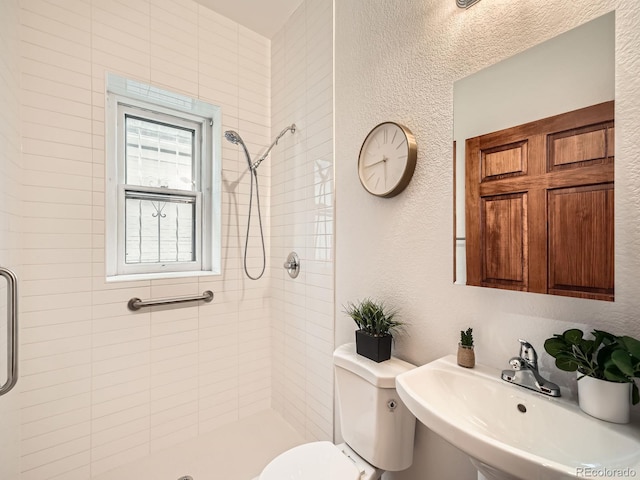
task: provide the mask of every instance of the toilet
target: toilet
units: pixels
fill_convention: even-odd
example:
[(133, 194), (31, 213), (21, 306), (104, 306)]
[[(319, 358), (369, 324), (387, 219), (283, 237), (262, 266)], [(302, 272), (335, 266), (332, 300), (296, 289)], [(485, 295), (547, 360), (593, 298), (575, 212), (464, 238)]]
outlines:
[(258, 480), (379, 480), (384, 471), (399, 471), (412, 465), (415, 427), (415, 418), (402, 402), (397, 394), (395, 387), (395, 376), (416, 367), (395, 357), (381, 363), (377, 363), (357, 354), (355, 343), (338, 346), (333, 355), (341, 430), (345, 443), (337, 445), (326, 441), (312, 442), (295, 447), (279, 455), (265, 467)]

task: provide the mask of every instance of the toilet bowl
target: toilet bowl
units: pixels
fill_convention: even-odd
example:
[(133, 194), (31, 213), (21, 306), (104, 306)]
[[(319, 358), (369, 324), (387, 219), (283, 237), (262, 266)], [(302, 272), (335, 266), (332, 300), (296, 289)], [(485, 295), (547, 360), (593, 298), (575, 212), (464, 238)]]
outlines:
[(264, 480), (379, 480), (384, 471), (397, 471), (407, 469), (412, 464), (415, 427), (415, 418), (403, 404), (395, 390), (395, 379), (397, 375), (416, 367), (395, 357), (385, 362), (377, 363), (357, 354), (353, 343), (339, 346), (333, 354), (338, 402), (341, 414), (341, 430), (345, 443), (337, 445), (327, 441), (312, 442), (295, 447), (281, 454), (269, 463), (257, 479)]
[(258, 480), (368, 480), (374, 480), (380, 478), (382, 471), (373, 467), (358, 456), (345, 444), (336, 445), (327, 441), (319, 441), (305, 444), (295, 447), (280, 455), (266, 466)]

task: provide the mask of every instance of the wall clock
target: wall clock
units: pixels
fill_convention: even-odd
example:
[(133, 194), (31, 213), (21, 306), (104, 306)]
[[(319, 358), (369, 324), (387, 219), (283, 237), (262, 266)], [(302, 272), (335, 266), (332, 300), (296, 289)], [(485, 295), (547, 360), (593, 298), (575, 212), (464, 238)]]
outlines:
[(414, 135), (408, 128), (394, 122), (384, 122), (374, 127), (366, 137), (361, 148), (358, 160), (358, 172), (361, 183), (368, 192), (374, 195), (387, 198), (397, 195), (408, 185), (414, 172), (417, 158), (417, 146)]

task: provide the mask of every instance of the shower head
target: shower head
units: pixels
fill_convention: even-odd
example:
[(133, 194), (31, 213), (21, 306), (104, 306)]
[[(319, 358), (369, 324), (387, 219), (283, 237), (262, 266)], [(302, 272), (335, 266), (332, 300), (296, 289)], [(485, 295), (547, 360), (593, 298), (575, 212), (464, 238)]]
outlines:
[(242, 142), (242, 140), (238, 133), (232, 130), (227, 130), (229, 131), (225, 131), (224, 135), (227, 140), (232, 143), (235, 144)]
[(240, 144), (243, 148), (246, 158), (248, 164), (249, 170), (252, 170), (252, 165), (250, 155), (246, 146), (244, 142), (240, 136), (237, 132), (232, 130), (229, 130), (224, 133), (225, 138), (230, 142), (234, 144)]

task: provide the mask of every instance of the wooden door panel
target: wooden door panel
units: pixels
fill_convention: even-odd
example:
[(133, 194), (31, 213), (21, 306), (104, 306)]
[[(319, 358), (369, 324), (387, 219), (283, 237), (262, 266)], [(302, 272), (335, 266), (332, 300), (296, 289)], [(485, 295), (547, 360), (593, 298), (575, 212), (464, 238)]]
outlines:
[(526, 290), (528, 282), (527, 261), (528, 252), (527, 227), (527, 193), (482, 198), (482, 269), (483, 275), (482, 284), (487, 285), (499, 285), (503, 288)]
[(484, 182), (504, 178), (508, 176), (523, 175), (527, 174), (527, 141), (515, 143), (483, 150), (481, 156), (482, 167), (481, 168), (481, 181)]
[(549, 249), (549, 290), (557, 294), (606, 299), (612, 299), (614, 291), (614, 192), (613, 183), (555, 190), (548, 191), (549, 225), (548, 233)]
[(608, 131), (613, 125), (610, 121), (599, 124), (570, 130), (549, 135), (548, 141), (549, 145), (549, 170), (564, 168), (577, 168), (596, 163), (613, 162), (613, 152), (609, 153), (609, 149), (613, 148), (611, 136)]

